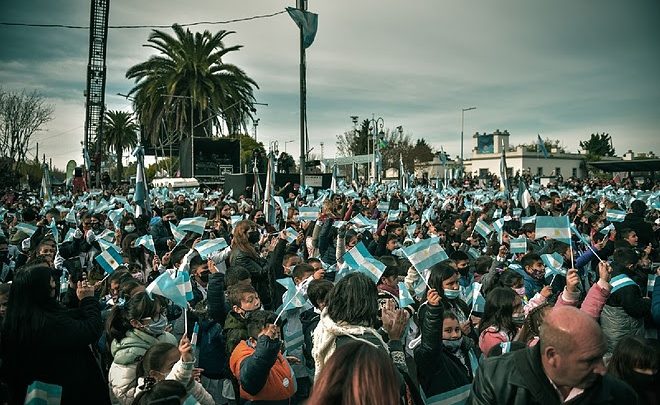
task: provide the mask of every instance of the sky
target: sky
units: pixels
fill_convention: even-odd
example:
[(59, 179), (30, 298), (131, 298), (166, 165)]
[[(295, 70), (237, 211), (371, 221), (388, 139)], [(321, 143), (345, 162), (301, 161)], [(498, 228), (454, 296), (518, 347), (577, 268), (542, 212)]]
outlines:
[[(478, 107), (464, 114), (465, 154), (469, 158), (474, 132), (510, 131), (510, 144), (531, 143), (539, 133), (543, 138), (558, 139), (569, 151), (577, 152), (580, 140), (587, 140), (592, 132), (611, 133), (618, 156), (629, 150), (659, 153), (660, 85), (660, 2), (653, 0), (626, 2), (615, 0), (492, 1), (402, 0), (309, 0), (308, 10), (320, 15), (315, 43), (307, 50), (308, 127), (311, 151), (320, 155), (322, 141), (325, 158), (336, 155), (336, 136), (353, 128), (350, 116), (383, 118), (386, 129), (401, 126), (412, 139), (423, 138), (439, 151), (441, 146), (454, 157), (460, 153), (461, 108)], [(38, 90), (54, 108), (54, 119), (33, 139), (56, 167), (63, 168), (70, 158), (80, 162), (85, 113), (84, 102), (89, 30), (0, 26), (0, 85), (7, 90)], [(227, 24), (195, 26), (191, 30), (233, 30), (225, 45), (244, 45), (240, 51), (231, 53), (226, 60), (244, 69), (259, 85), (255, 99), (269, 106), (258, 106), (258, 141), (279, 141), (279, 149), (299, 156), (299, 49), (298, 28), (286, 13), (272, 17)], [(295, 5), (295, 0), (229, 0), (147, 1), (111, 0), (109, 25), (165, 25), (203, 21), (223, 21), (274, 13)], [(151, 29), (110, 29), (108, 35), (106, 101), (107, 109), (131, 110), (131, 103), (115, 93), (127, 93), (135, 84), (124, 76), (128, 68), (147, 59), (154, 51), (144, 46)], [(89, 25), (89, 2), (69, 0), (0, 0), (0, 22)]]

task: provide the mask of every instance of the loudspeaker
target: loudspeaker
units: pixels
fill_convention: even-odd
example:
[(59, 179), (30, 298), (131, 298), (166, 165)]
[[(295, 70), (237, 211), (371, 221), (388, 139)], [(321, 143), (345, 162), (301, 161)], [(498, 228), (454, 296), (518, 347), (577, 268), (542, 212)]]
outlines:
[[(196, 137), (194, 140), (194, 149), (191, 138), (183, 139), (180, 146), (180, 159), (181, 173), (182, 177), (215, 176), (223, 176), (229, 173), (235, 173), (240, 172), (240, 141), (236, 139), (218, 138), (204, 138)], [(194, 150), (194, 161), (195, 169), (193, 174), (192, 165), (192, 158)]]

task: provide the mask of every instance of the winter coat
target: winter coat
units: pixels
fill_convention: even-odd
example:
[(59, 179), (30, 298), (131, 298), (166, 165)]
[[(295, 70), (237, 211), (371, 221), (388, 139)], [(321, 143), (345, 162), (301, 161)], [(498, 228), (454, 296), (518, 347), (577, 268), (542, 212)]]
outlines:
[(224, 286), (224, 274), (219, 273), (215, 273), (210, 276), (208, 287), (206, 318), (200, 319), (199, 324), (200, 328), (197, 346), (199, 350), (199, 367), (203, 369), (202, 375), (208, 378), (215, 379), (222, 379), (227, 378), (231, 375), (228, 367), (229, 357), (226, 350), (226, 341), (223, 333), (223, 329), (227, 316), (227, 310), (225, 301)]
[(469, 347), (471, 340), (464, 337), (462, 346), (460, 350), (465, 360), (465, 365), (453, 354), (442, 345), (443, 305), (433, 306), (428, 304), (422, 324), (422, 332), (421, 343), (415, 350), (414, 354), (417, 367), (420, 385), (427, 397), (438, 395), (471, 384), (478, 365), (477, 356)]
[(322, 224), (319, 236), (319, 245), (318, 243), (320, 258), (323, 262), (329, 265), (334, 265), (337, 261), (337, 256), (336, 258), (337, 248), (336, 242), (337, 234), (337, 228), (333, 227), (334, 219), (328, 218)]
[[(599, 280), (597, 283), (594, 283), (587, 293), (586, 297), (580, 306), (581, 310), (596, 319), (599, 319), (604, 306), (610, 294), (610, 288), (609, 284)], [(575, 293), (575, 296), (570, 296), (568, 292), (564, 289), (563, 293), (558, 296), (555, 306), (569, 305), (572, 306), (578, 306), (579, 302), (579, 293)]]
[(224, 326), (223, 333), (225, 339), (226, 351), (227, 357), (231, 356), (232, 352), (239, 342), (248, 338), (247, 325), (247, 321), (240, 315), (232, 311), (227, 314)]
[(167, 224), (160, 219), (150, 227), (149, 233), (153, 238), (155, 248), (158, 255), (162, 257), (163, 254), (169, 250), (169, 248), (167, 245), (167, 241), (173, 238), (171, 230), (168, 222)]
[(97, 342), (103, 331), (103, 325), (99, 305), (94, 297), (86, 297), (81, 300), (78, 309), (68, 310), (57, 307), (48, 313), (43, 327), (32, 335), (39, 340), (31, 342), (17, 342), (15, 338), (3, 336), (1, 349), (2, 357), (2, 365), (0, 369), (2, 380), (8, 384), (11, 396), (9, 404), (24, 404), (27, 386), (35, 380), (50, 384), (62, 386), (62, 405), (87, 403), (102, 404), (109, 404), (110, 400), (102, 372), (90, 347)]
[(135, 389), (137, 384), (136, 373), (137, 364), (141, 359), (149, 348), (158, 343), (168, 343), (177, 346), (178, 342), (172, 334), (165, 332), (159, 336), (155, 337), (143, 331), (136, 329), (128, 330), (125, 337), (119, 341), (113, 340), (111, 346), (111, 352), (113, 359), (109, 373), (109, 381), (112, 392), (117, 400), (122, 404), (131, 404), (135, 395)]
[[(557, 392), (543, 370), (541, 361), (540, 344), (526, 349), (515, 351), (505, 355), (488, 358), (482, 363), (476, 376), (467, 403), (473, 405), (499, 404), (520, 405), (534, 405), (557, 404), (561, 403)], [(597, 377), (596, 381), (579, 396), (569, 402), (573, 405), (592, 404), (594, 405), (607, 404), (617, 405), (621, 404), (632, 405), (637, 404), (637, 395), (628, 385), (607, 373), (604, 377)]]

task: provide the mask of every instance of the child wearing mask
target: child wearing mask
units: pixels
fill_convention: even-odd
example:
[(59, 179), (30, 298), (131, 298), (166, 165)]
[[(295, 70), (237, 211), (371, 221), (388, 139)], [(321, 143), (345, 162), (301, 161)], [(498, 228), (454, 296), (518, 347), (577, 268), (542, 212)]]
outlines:
[(150, 390), (156, 383), (166, 380), (173, 380), (182, 383), (186, 389), (187, 394), (191, 395), (200, 405), (213, 405), (215, 402), (211, 396), (196, 379), (198, 379), (200, 369), (194, 369), (194, 363), (193, 348), (187, 336), (184, 336), (179, 343), (178, 347), (168, 343), (159, 343), (151, 347), (145, 354), (142, 360), (137, 367), (137, 374), (138, 378), (136, 392), (136, 401), (142, 392)]
[(519, 328), (524, 322), (525, 316), (523, 310), (522, 301), (519, 295), (510, 288), (502, 287), (498, 287), (489, 292), (486, 297), (486, 301), (484, 315), (481, 321), (479, 331), (479, 349), (487, 356), (491, 348), (498, 345), (503, 342), (512, 342), (517, 333)]
[(422, 333), (421, 344), (415, 349), (414, 354), (420, 385), (428, 398), (455, 390), (464, 390), (468, 391), (478, 367), (478, 357), (479, 353), (471, 339), (465, 338), (457, 318), (453, 312), (443, 310), (440, 295), (437, 291), (432, 289), (427, 292), (427, 303), (428, 307), (422, 322)]
[(167, 326), (167, 319), (164, 313), (164, 306), (160, 298), (154, 296), (153, 300), (144, 292), (139, 292), (129, 299), (122, 305), (114, 306), (107, 323), (107, 332), (113, 361), (109, 373), (109, 381), (112, 393), (117, 401), (123, 405), (132, 403), (135, 397), (136, 381), (136, 369), (139, 361), (150, 347), (158, 343), (169, 343), (175, 346), (176, 342), (175, 337), (165, 330)]
[(529, 253), (522, 257), (520, 263), (521, 269), (516, 270), (522, 275), (525, 289), (525, 296), (528, 300), (534, 297), (535, 294), (540, 292), (544, 286), (545, 267), (539, 254), (533, 253)]
[(250, 313), (257, 311), (261, 309), (261, 301), (253, 286), (237, 284), (228, 289), (228, 299), (231, 309), (226, 318), (223, 332), (225, 337), (227, 354), (229, 357), (239, 342), (248, 338), (247, 323), (247, 318)]

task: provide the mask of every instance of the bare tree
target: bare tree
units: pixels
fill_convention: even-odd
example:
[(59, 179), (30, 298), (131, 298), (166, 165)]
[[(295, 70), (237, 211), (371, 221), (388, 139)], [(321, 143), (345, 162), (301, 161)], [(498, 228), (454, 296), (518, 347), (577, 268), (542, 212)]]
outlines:
[(18, 163), (26, 161), (26, 157), (32, 135), (52, 119), (53, 107), (45, 103), (45, 99), (36, 91), (28, 92), (24, 90), (18, 91), (8, 91), (0, 88), (0, 156), (12, 160), (17, 168)]

